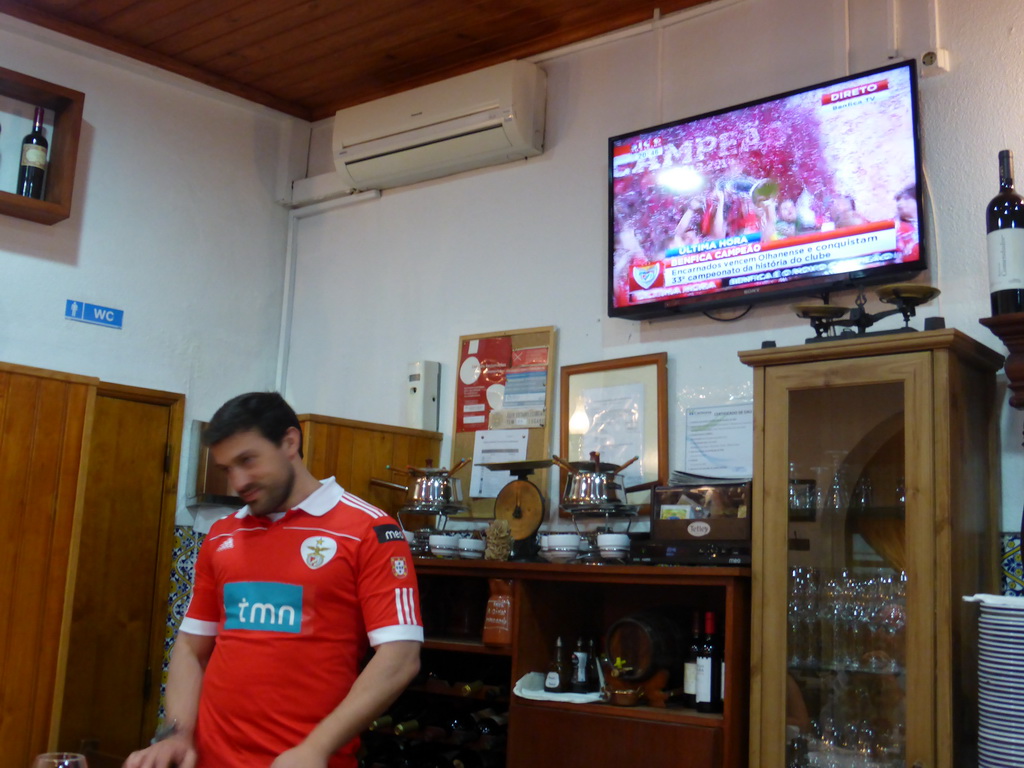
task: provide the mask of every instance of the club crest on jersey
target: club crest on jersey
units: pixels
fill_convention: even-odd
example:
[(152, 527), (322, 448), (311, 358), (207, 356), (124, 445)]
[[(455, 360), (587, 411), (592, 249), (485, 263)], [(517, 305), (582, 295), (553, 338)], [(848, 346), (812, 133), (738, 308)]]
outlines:
[(299, 547), (304, 562), (310, 569), (317, 569), (325, 565), (333, 558), (337, 551), (337, 542), (330, 537), (320, 535), (306, 538)]
[(391, 557), (391, 566), (393, 575), (397, 578), (404, 578), (409, 574), (408, 565), (405, 557)]

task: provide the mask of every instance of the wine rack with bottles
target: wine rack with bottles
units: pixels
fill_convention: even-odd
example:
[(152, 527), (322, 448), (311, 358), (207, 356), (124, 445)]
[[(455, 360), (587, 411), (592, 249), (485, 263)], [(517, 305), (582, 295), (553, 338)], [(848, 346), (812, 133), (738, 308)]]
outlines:
[(0, 96), (5, 96), (28, 105), (47, 109), (54, 115), (53, 135), (50, 139), (48, 167), (46, 173), (44, 199), (39, 200), (15, 194), (11, 191), (0, 190), (0, 214), (16, 217), (44, 224), (54, 224), (70, 217), (76, 163), (85, 97), (83, 93), (0, 67)]
[[(546, 757), (572, 756), (564, 763), (599, 768), (626, 765), (681, 765), (712, 768), (744, 768), (747, 756), (749, 649), (749, 569), (726, 567), (638, 566), (600, 566), (417, 559), (416, 564), (421, 590), (426, 639), (423, 655), (425, 675), (410, 687), (410, 693), (433, 692), (435, 701), (448, 702), (453, 698), (444, 686), (472, 677), (490, 688), (492, 698), (473, 705), (499, 709), (508, 706), (508, 738), (504, 758), (509, 768), (534, 768)], [(579, 638), (595, 638), (598, 652), (605, 654), (608, 629), (635, 615), (675, 616), (689, 643), (693, 616), (715, 616), (716, 634), (725, 671), (721, 711), (700, 712), (675, 691), (665, 700), (643, 695), (619, 706), (606, 701), (537, 700), (512, 694), (500, 697), (530, 672), (544, 673), (551, 663), (557, 639), (561, 636), (568, 659)], [(513, 585), (512, 645), (485, 645), (481, 631), (491, 579), (505, 579)]]

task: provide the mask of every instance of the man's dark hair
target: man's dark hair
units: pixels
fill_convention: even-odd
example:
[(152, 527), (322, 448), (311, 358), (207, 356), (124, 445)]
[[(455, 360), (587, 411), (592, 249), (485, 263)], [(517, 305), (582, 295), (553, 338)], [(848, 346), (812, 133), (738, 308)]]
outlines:
[(294, 411), (278, 392), (249, 392), (235, 397), (223, 404), (215, 413), (201, 435), (204, 445), (210, 446), (241, 432), (255, 430), (276, 445), (280, 445), (287, 430), (292, 427), (298, 429), (300, 434), (299, 455), (302, 456), (301, 437), (301, 425)]

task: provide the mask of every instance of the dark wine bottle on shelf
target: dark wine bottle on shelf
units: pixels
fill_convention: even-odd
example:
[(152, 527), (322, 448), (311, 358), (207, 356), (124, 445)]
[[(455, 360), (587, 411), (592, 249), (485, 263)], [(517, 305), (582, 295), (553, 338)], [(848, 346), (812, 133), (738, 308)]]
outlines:
[(585, 646), (583, 638), (578, 637), (576, 647), (572, 654), (571, 667), (571, 677), (569, 690), (574, 693), (585, 693), (589, 692), (587, 680), (587, 665), (589, 656)]
[(44, 108), (36, 107), (34, 116), (33, 129), (22, 141), (21, 157), (16, 190), (18, 194), (35, 199), (43, 199), (44, 183), (47, 164), (47, 155), (48, 143), (42, 132), (44, 116)]
[(568, 675), (568, 671), (564, 654), (561, 637), (559, 636), (556, 641), (553, 657), (550, 662), (544, 684), (544, 690), (548, 692), (561, 693), (567, 691)]
[(472, 716), (476, 722), (481, 735), (490, 736), (497, 736), (506, 732), (508, 719), (507, 714), (501, 714), (490, 708), (476, 711)]
[(684, 661), (684, 678), (682, 702), (685, 707), (695, 708), (696, 700), (697, 660), (699, 656), (703, 638), (702, 629), (702, 615), (700, 611), (694, 611), (692, 617), (692, 629), (691, 638)]
[(588, 692), (598, 692), (601, 688), (601, 682), (595, 642), (592, 637), (588, 642), (588, 653), (585, 672)]
[(1013, 176), (1013, 156), (1011, 150), (1000, 150), (999, 155), (999, 192), (989, 203), (986, 209), (986, 222), (990, 293), (992, 315), (1024, 312), (1024, 198), (1015, 191)]
[(715, 615), (714, 611), (706, 611), (704, 617), (704, 634), (697, 659), (696, 698), (695, 706), (698, 712), (723, 712), (722, 689), (723, 659), (721, 641), (716, 634)]

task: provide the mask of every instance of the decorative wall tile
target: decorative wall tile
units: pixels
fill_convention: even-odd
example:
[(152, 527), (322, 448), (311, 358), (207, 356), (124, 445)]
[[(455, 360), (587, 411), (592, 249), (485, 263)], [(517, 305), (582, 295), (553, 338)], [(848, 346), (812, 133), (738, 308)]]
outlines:
[(176, 526), (174, 534), (175, 540), (172, 556), (172, 565), (169, 584), (168, 605), (168, 622), (165, 630), (163, 664), (161, 687), (161, 703), (158, 716), (163, 719), (165, 690), (171, 648), (178, 629), (187, 609), (194, 577), (196, 558), (205, 535), (195, 532), (192, 527)]
[(1021, 544), (1021, 538), (1019, 534), (1002, 534), (1001, 540), (1002, 564), (1002, 594), (1010, 596), (1024, 596), (1024, 563), (1022, 563)]

